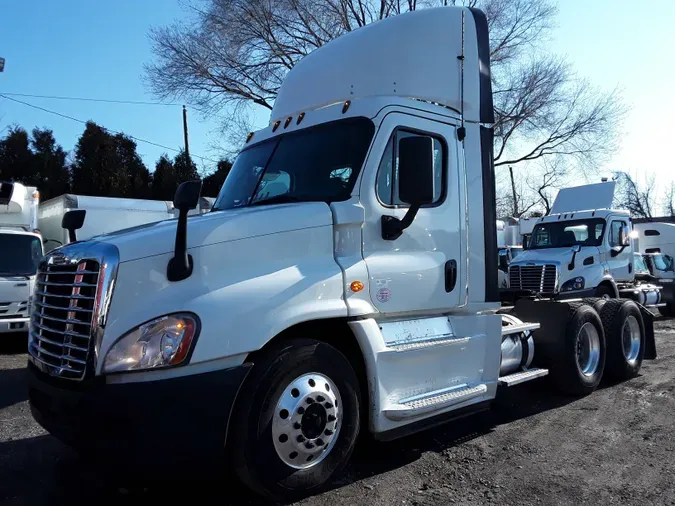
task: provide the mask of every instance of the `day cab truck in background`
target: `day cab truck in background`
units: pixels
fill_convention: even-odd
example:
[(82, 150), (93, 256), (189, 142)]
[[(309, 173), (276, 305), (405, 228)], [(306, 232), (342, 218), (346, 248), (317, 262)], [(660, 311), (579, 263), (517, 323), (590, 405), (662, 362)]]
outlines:
[(588, 297), (615, 298), (621, 297), (633, 299), (646, 307), (656, 308), (662, 306), (660, 286), (635, 279), (631, 218), (628, 212), (611, 208), (614, 195), (615, 181), (561, 189), (549, 214), (537, 220), (526, 249), (509, 267), (509, 290), (514, 298), (530, 296), (564, 299)]
[(634, 234), (637, 236), (635, 240), (636, 247), (641, 253), (650, 272), (654, 279), (654, 283), (661, 286), (662, 304), (659, 308), (660, 313), (665, 316), (671, 317), (675, 316), (675, 224), (659, 222), (645, 222), (634, 224)]
[(176, 458), (188, 467), (223, 455), (252, 492), (287, 501), (321, 489), (348, 461), (361, 430), (385, 441), (490, 407), (498, 389), (549, 375), (557, 387), (571, 395), (591, 394), (605, 375), (619, 380), (636, 376), (644, 359), (656, 357), (651, 313), (632, 301), (619, 299), (594, 307), (586, 303), (524, 300), (501, 315), (499, 303), (493, 153), (493, 115), (487, 19), (480, 10), (446, 6), (396, 16), (347, 33), (304, 58), (288, 74), (278, 94), (268, 128), (250, 134), (210, 212), (188, 218), (187, 213), (198, 204), (201, 182), (183, 182), (174, 199), (179, 218), (69, 244), (48, 254), (40, 265), (29, 342), (29, 399), (34, 418), (57, 438), (117, 469), (164, 470)]
[(38, 264), (43, 255), (43, 246), (37, 223), (37, 208), (39, 201), (39, 194), (36, 187), (27, 187), (19, 183), (7, 182), (0, 182), (0, 334), (27, 331), (30, 318), (30, 308)]

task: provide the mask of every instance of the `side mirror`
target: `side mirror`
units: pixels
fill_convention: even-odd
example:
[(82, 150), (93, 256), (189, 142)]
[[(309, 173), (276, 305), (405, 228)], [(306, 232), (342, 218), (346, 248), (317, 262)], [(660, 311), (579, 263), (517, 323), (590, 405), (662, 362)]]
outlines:
[(399, 198), (404, 202), (412, 206), (432, 203), (434, 196), (434, 162), (433, 138), (426, 136), (414, 136), (400, 139), (398, 146), (398, 158)]
[(69, 234), (69, 242), (74, 242), (77, 240), (75, 231), (81, 229), (84, 223), (85, 218), (86, 214), (86, 210), (72, 210), (65, 213), (62, 219), (62, 223), (61, 224), (62, 228), (68, 230)]
[(630, 231), (627, 225), (626, 226), (622, 226), (619, 232), (619, 239), (620, 245), (625, 247), (629, 245), (630, 243)]
[(422, 205), (433, 202), (434, 194), (434, 143), (433, 138), (426, 136), (414, 136), (401, 138), (398, 143), (398, 179), (399, 197), (401, 201), (411, 206), (402, 220), (391, 216), (382, 216), (382, 237), (386, 240), (394, 240), (401, 236), (402, 232), (411, 225), (417, 213)]
[(179, 212), (176, 234), (174, 256), (169, 262), (167, 268), (167, 277), (169, 281), (179, 281), (187, 278), (191, 275), (193, 268), (193, 259), (187, 252), (187, 218), (189, 211), (197, 207), (199, 202), (202, 185), (202, 180), (195, 180), (193, 181), (187, 181), (179, 185), (176, 191), (173, 202), (174, 206)]

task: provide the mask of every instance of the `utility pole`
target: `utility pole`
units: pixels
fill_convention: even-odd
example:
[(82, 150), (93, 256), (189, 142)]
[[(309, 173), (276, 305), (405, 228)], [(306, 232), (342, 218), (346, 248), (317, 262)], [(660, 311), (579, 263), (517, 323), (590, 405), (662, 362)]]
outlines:
[(0, 58), (0, 72), (3, 72), (4, 70), (5, 62), (5, 58), (1, 57)]
[(184, 141), (184, 147), (186, 156), (188, 161), (190, 160), (189, 155), (188, 135), (187, 116), (187, 110), (185, 105), (183, 105), (183, 119)]

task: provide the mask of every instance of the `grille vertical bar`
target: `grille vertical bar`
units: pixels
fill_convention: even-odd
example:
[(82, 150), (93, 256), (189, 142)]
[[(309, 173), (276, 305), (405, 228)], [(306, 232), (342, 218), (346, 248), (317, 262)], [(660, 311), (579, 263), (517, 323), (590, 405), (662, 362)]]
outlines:
[(556, 266), (551, 263), (546, 265), (511, 265), (509, 269), (509, 284), (510, 288), (518, 290), (529, 291), (537, 293), (554, 293), (555, 289), (557, 272)]

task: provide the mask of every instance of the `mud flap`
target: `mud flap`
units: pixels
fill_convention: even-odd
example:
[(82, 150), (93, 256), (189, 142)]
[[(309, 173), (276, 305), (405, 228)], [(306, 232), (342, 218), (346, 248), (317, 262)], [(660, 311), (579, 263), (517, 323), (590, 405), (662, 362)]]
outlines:
[(571, 307), (570, 303), (564, 302), (544, 300), (518, 299), (511, 313), (524, 322), (540, 324), (540, 328), (532, 332), (535, 346), (533, 365), (549, 368), (560, 360), (561, 350), (564, 343)]
[(649, 360), (653, 360), (657, 358), (653, 321), (654, 319), (654, 314), (642, 305), (637, 304), (640, 310), (643, 319), (645, 332), (645, 349), (643, 359)]

